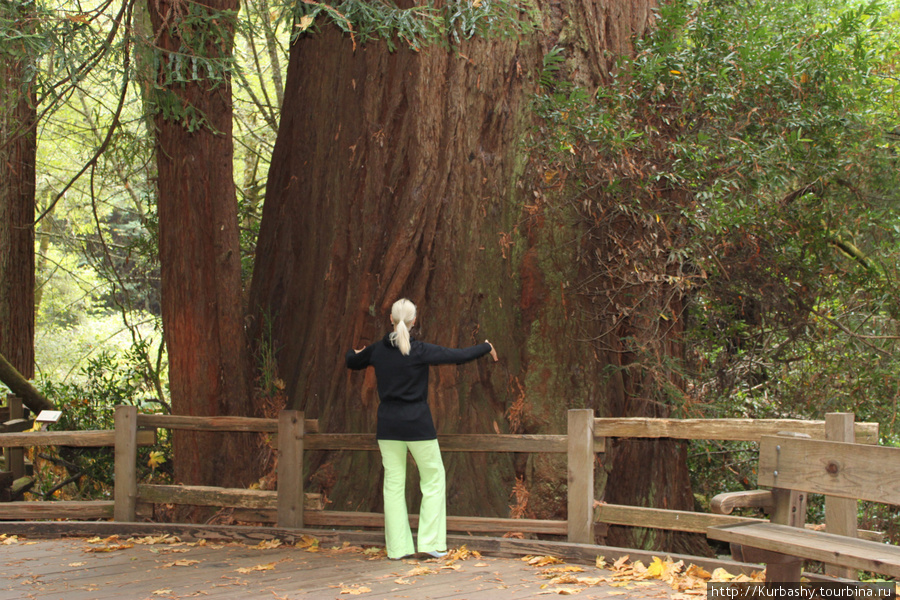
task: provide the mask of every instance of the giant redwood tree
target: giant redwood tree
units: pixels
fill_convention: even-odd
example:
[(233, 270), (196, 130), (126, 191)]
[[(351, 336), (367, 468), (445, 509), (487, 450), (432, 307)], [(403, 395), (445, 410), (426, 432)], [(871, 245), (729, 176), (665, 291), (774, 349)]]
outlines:
[[(231, 86), (229, 72), (238, 0), (212, 0), (203, 3), (180, 0), (148, 2), (159, 59), (154, 95), (159, 198), (158, 204), (162, 310), (169, 361), (170, 389), (173, 413), (185, 415), (248, 415), (250, 408), (241, 298), (240, 261), (236, 192), (232, 176), (233, 147)], [(258, 469), (251, 464), (251, 440), (238, 434), (225, 436), (177, 432), (174, 441), (176, 479), (183, 483), (229, 485), (242, 485), (258, 478)]]
[[(606, 241), (594, 239), (578, 210), (579, 200), (533, 150), (541, 121), (534, 111), (534, 97), (555, 74), (595, 90), (609, 79), (617, 55), (631, 53), (631, 40), (651, 27), (653, 2), (646, 0), (567, 0), (562, 3), (539, 1), (498, 27), (515, 34), (466, 37), (460, 29), (476, 28), (498, 3), (453, 3), (444, 6), (443, 43), (392, 50), (383, 42), (361, 43), (370, 23), (335, 21), (345, 29), (321, 22), (315, 35), (302, 35), (292, 47), (281, 123), (272, 162), (250, 297), (257, 352), (274, 351), (291, 405), (320, 420), (323, 431), (373, 432), (377, 399), (373, 374), (350, 374), (343, 366), (343, 352), (381, 337), (387, 329), (389, 304), (404, 295), (419, 304), (419, 337), (443, 345), (464, 346), (489, 337), (502, 356), (499, 364), (485, 362), (433, 373), (430, 394), (438, 432), (558, 433), (565, 430), (566, 409), (589, 407), (599, 415), (666, 415), (666, 405), (644, 399), (643, 376), (616, 338), (652, 330), (626, 317), (610, 324), (598, 318), (583, 282), (597, 278), (596, 259)], [(552, 457), (467, 454), (447, 455), (450, 514), (508, 514), (513, 503), (517, 512), (548, 518), (564, 516), (565, 468)], [(600, 471), (598, 497), (620, 488), (616, 501), (686, 509), (693, 508), (683, 446), (661, 440), (638, 452), (613, 446)], [(312, 483), (325, 491), (337, 509), (379, 509), (379, 459), (373, 454), (318, 456), (313, 465)], [(606, 540), (615, 543), (644, 543), (621, 532)], [(678, 354), (664, 332), (656, 347)], [(677, 538), (654, 539), (656, 546), (679, 547)], [(624, 229), (621, 237), (643, 235), (639, 230)], [(315, 10), (316, 3), (299, 4), (302, 11)], [(568, 57), (564, 64), (553, 64), (552, 57)]]

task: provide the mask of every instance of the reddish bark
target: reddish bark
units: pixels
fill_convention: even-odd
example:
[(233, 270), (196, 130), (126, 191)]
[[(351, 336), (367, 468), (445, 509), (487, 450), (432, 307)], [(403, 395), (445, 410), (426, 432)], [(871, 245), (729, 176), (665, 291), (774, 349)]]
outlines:
[[(31, 60), (24, 45), (4, 41), (4, 45), (0, 50), (0, 354), (4, 355), (13, 367), (27, 379), (34, 378), (34, 296), (35, 276), (34, 243), (36, 146), (34, 126), (36, 119), (34, 90), (24, 78), (26, 68)], [(3, 17), (24, 23), (26, 18), (14, 4), (0, 8)]]
[[(577, 0), (562, 3), (538, 2), (542, 32), (501, 40), (472, 39), (449, 51), (441, 47), (391, 52), (375, 42), (352, 50), (350, 40), (331, 28), (295, 43), (291, 53), (281, 125), (272, 162), (251, 290), (254, 341), (273, 345), (291, 404), (318, 419), (323, 432), (374, 432), (376, 393), (372, 376), (351, 374), (343, 366), (343, 352), (381, 337), (387, 330), (389, 304), (405, 295), (420, 305), (419, 337), (441, 345), (460, 346), (491, 339), (502, 360), (433, 370), (430, 399), (439, 433), (509, 431), (528, 433), (564, 433), (567, 408), (593, 407), (601, 415), (627, 414), (627, 398), (640, 393), (640, 383), (608, 378), (603, 368), (624, 358), (596, 354), (584, 340), (600, 336), (605, 329), (589, 315), (590, 303), (573, 288), (584, 277), (590, 245), (568, 201), (541, 183), (543, 174), (526, 142), (537, 121), (531, 108), (545, 53), (556, 44), (567, 46), (569, 76), (588, 86), (599, 86), (618, 53), (629, 51), (631, 35), (643, 32), (649, 24), (651, 3)], [(446, 456), (450, 514), (507, 515), (516, 476), (524, 479), (532, 497), (523, 513), (548, 518), (564, 516), (565, 467), (561, 458), (466, 453)], [(378, 455), (345, 453), (315, 457), (313, 483), (328, 492), (336, 509), (380, 509)], [(671, 508), (684, 508), (684, 494), (671, 486), (685, 486), (683, 456), (668, 457), (653, 468), (676, 472), (638, 502), (656, 504), (671, 496)], [(620, 452), (611, 473), (634, 477), (635, 458)], [(265, 322), (272, 323), (272, 340), (262, 338)]]
[[(205, 80), (203, 67), (180, 78), (176, 62), (188, 51), (205, 58), (227, 58), (231, 53), (233, 26), (219, 11), (238, 11), (238, 0), (216, 0), (205, 5), (164, 1), (148, 3), (161, 54), (160, 87), (155, 100), (160, 113), (156, 116), (162, 311), (169, 362), (170, 389), (173, 413), (187, 415), (250, 415), (247, 354), (243, 328), (237, 205), (233, 176), (232, 104), (230, 80), (220, 74)], [(221, 435), (178, 432), (174, 437), (175, 478), (182, 483), (233, 486), (244, 485), (260, 477), (259, 467), (253, 463), (252, 439), (242, 435)], [(210, 39), (207, 47), (191, 48), (192, 39)], [(186, 20), (189, 9), (206, 18)]]

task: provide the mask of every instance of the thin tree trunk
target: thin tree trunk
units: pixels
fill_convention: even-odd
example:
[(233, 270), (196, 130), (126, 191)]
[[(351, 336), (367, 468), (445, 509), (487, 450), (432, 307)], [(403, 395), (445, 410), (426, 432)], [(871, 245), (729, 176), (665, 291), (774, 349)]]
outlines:
[[(233, 42), (233, 16), (238, 10), (238, 0), (214, 0), (205, 5), (191, 2), (149, 2), (150, 14), (161, 51), (159, 81), (163, 89), (155, 96), (159, 203), (159, 237), (161, 272), (162, 314), (169, 360), (170, 392), (173, 413), (187, 415), (250, 415), (251, 410), (241, 302), (240, 257), (236, 193), (233, 182), (232, 104), (230, 79), (221, 66), (230, 56)], [(253, 439), (247, 436), (183, 433), (174, 436), (175, 480), (184, 483), (235, 486), (245, 485), (261, 476), (253, 460)], [(203, 47), (191, 47), (198, 39), (207, 41)]]
[[(34, 128), (36, 117), (34, 89), (26, 78), (27, 67), (33, 59), (24, 43), (5, 42), (0, 48), (0, 351), (24, 377), (30, 379), (34, 377), (34, 298), (35, 276), (34, 238), (36, 141)], [(30, 11), (29, 4), (13, 1), (0, 4), (0, 16), (27, 29)]]

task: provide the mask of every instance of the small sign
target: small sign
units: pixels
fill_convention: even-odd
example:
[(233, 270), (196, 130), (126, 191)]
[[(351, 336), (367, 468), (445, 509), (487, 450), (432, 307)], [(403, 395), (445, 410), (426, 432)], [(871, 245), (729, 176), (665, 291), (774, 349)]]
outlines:
[(36, 417), (35, 421), (41, 423), (54, 423), (58, 421), (61, 417), (62, 411), (42, 410)]

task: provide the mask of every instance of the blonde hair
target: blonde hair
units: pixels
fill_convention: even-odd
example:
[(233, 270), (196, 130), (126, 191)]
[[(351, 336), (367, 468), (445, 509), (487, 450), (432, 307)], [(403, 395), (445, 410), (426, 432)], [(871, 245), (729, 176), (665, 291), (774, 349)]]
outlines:
[(403, 355), (409, 355), (411, 347), (410, 336), (410, 328), (413, 324), (416, 318), (416, 306), (409, 300), (404, 298), (395, 302), (392, 306), (391, 313), (391, 317), (394, 324), (394, 331), (390, 334), (389, 339), (395, 347), (398, 347)]

